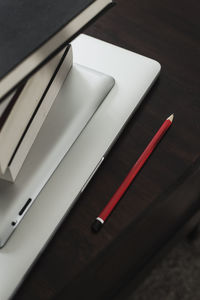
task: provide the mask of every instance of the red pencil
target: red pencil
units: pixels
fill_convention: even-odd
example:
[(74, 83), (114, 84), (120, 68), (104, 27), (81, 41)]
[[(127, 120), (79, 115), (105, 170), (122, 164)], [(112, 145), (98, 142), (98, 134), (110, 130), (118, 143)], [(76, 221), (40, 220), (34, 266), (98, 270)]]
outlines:
[(115, 207), (129, 186), (140, 170), (155, 148), (159, 142), (171, 125), (174, 117), (173, 113), (171, 116), (167, 118), (155, 135), (148, 145), (144, 151), (138, 159), (130, 171), (125, 179), (112, 197), (95, 221), (92, 225), (92, 230), (96, 232), (98, 232)]

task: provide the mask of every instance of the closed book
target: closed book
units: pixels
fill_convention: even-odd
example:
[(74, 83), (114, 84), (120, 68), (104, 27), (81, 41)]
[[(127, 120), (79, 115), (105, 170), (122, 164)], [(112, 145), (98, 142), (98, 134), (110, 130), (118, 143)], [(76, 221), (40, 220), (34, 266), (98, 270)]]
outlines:
[(30, 76), (53, 56), (59, 51), (85, 26), (101, 12), (111, 4), (112, 0), (48, 0), (4, 0), (0, 2), (0, 39), (1, 43), (0, 52), (0, 101), (3, 101), (5, 97), (15, 89), (17, 85)]
[(59, 63), (64, 53), (63, 49), (59, 54), (54, 57), (27, 81), (24, 87), (22, 87), (19, 95), (12, 109), (7, 118), (0, 129), (0, 173), (4, 174), (17, 146), (25, 131), (33, 114), (39, 103)]
[(60, 89), (72, 66), (73, 58), (71, 45), (68, 50), (64, 54), (60, 64), (53, 76), (49, 85), (42, 99), (41, 100), (39, 105), (34, 113), (31, 121), (21, 141), (18, 146), (8, 167), (5, 173), (0, 175), (0, 179), (1, 178), (8, 181), (14, 182), (26, 158), (26, 157), (30, 150), (38, 134), (40, 129), (42, 126), (54, 101), (60, 90)]

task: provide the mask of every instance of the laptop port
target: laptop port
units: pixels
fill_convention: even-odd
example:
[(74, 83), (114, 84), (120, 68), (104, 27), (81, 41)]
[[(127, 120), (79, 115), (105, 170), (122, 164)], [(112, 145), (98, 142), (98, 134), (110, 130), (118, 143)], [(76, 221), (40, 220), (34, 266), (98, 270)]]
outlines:
[(30, 204), (32, 200), (30, 197), (22, 208), (19, 213), (19, 216), (23, 215), (23, 214), (27, 208)]

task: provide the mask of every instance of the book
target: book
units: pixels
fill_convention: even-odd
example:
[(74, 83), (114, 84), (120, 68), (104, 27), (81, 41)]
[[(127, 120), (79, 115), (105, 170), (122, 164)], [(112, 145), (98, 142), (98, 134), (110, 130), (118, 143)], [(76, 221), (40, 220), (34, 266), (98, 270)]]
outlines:
[(0, 123), (2, 118), (4, 116), (7, 109), (5, 109), (9, 107), (8, 106), (10, 103), (16, 91), (14, 92), (10, 95), (1, 103), (0, 104)]
[(112, 3), (112, 0), (59, 0), (55, 1), (51, 0), (20, 0), (7, 0), (0, 2), (0, 15), (1, 25), (0, 38), (1, 42), (0, 53), (0, 101), (3, 101), (5, 97), (9, 95), (21, 82), (29, 77), (51, 58), (56, 54), (92, 20)]
[(6, 174), (0, 174), (0, 178), (9, 181), (14, 182), (31, 148), (50, 110), (52, 105), (58, 94), (62, 85), (70, 70), (72, 66), (73, 59), (72, 48), (70, 45), (69, 48), (65, 53), (61, 61), (60, 65), (57, 69), (52, 78), (50, 83), (37, 108), (34, 113), (31, 121), (28, 127), (11, 160), (5, 173)]
[(0, 128), (0, 173), (4, 174), (9, 163), (17, 146), (25, 131), (33, 114), (39, 103), (55, 71), (58, 66), (65, 51), (63, 49), (60, 53), (53, 58), (36, 73), (28, 80), (24, 86), (22, 86), (16, 101), (15, 102), (13, 107), (5, 121)]

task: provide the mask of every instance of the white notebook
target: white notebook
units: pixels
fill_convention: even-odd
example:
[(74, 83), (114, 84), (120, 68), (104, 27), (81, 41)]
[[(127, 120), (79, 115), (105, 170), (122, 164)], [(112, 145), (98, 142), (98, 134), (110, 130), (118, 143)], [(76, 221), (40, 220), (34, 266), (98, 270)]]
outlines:
[(12, 109), (2, 127), (0, 130), (0, 173), (4, 174), (8, 165), (17, 146), (34, 112), (54, 73), (64, 53), (64, 50), (61, 52), (52, 59), (27, 81)]
[(18, 174), (25, 160), (27, 155), (31, 148), (36, 138), (43, 123), (46, 118), (51, 107), (58, 94), (60, 89), (72, 66), (73, 60), (72, 47), (70, 47), (59, 70), (54, 79), (45, 96), (35, 114), (26, 132), (13, 157), (6, 170), (5, 174), (0, 176), (0, 178), (13, 182), (15, 181)]

